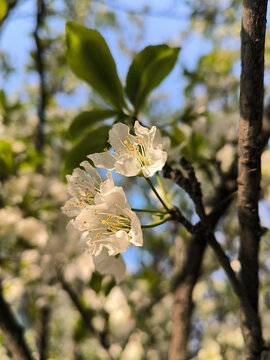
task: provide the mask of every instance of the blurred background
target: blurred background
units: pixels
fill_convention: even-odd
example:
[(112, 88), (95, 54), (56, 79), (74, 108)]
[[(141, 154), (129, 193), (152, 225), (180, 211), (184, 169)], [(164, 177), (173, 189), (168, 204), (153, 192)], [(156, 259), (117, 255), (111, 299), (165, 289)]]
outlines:
[[(240, 64), (240, 41), (241, 1), (193, 0), (149, 1), (105, 0), (0, 0), (0, 269), (1, 291), (25, 332), (26, 339), (36, 359), (67, 360), (100, 359), (159, 360), (167, 358), (172, 322), (173, 286), (175, 239), (185, 248), (189, 238), (185, 230), (173, 224), (161, 226), (155, 230), (144, 230), (144, 248), (131, 248), (123, 255), (127, 268), (125, 280), (118, 285), (111, 275), (103, 276), (93, 271), (91, 259), (79, 243), (79, 233), (65, 229), (68, 219), (63, 216), (60, 208), (68, 197), (63, 175), (72, 171), (69, 154), (85, 138), (83, 133), (74, 143), (66, 134), (72, 120), (83, 111), (103, 105), (103, 100), (87, 85), (73, 75), (66, 62), (65, 23), (71, 20), (99, 31), (104, 37), (114, 57), (119, 75), (123, 83), (134, 55), (148, 45), (166, 43), (172, 46), (181, 46), (178, 62), (170, 75), (152, 94), (141, 117), (148, 126), (156, 125), (171, 139), (172, 149), (170, 156), (173, 162), (184, 155), (196, 168), (202, 187), (206, 205), (212, 206), (208, 200), (229, 171), (236, 153)], [(208, 360), (235, 359), (240, 355), (243, 341), (237, 318), (237, 302), (211, 251), (207, 250), (204, 258), (202, 275), (196, 285), (193, 296), (195, 307), (189, 347), (190, 359)], [(269, 262), (270, 238), (267, 232), (262, 239), (261, 266), (261, 304), (266, 341), (270, 341), (270, 319)], [(240, 269), (236, 254), (238, 243), (238, 224), (234, 205), (219, 224), (215, 235), (228, 252), (235, 270)], [(142, 179), (125, 179), (116, 175), (115, 180), (124, 186), (131, 204), (137, 207), (158, 206)], [(260, 203), (261, 222), (265, 226), (270, 226), (270, 151), (267, 146), (263, 154), (262, 199)], [(197, 220), (192, 204), (186, 195), (167, 182), (170, 199), (193, 221)], [(266, 104), (268, 104), (270, 51), (269, 41), (266, 40)], [(11, 359), (0, 330), (0, 359)], [(82, 159), (74, 156), (71, 163), (78, 165)], [(142, 223), (146, 223), (151, 219), (142, 216)], [(105, 122), (112, 125), (112, 119)]]

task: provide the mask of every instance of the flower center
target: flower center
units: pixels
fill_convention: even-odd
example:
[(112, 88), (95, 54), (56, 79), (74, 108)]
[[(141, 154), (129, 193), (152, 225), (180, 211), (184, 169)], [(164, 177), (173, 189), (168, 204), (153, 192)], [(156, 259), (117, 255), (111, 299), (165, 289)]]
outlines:
[[(129, 155), (137, 159), (139, 162), (141, 166), (148, 166), (150, 165), (149, 156), (149, 139), (142, 136), (137, 136), (132, 140), (131, 136), (127, 134), (127, 140), (122, 140), (119, 136), (118, 139), (119, 143), (117, 146), (117, 148), (113, 148), (114, 153), (118, 154), (119, 155)], [(104, 150), (109, 154), (114, 157), (114, 154), (110, 153), (106, 148)]]
[[(131, 221), (129, 217), (125, 215), (121, 214), (116, 214), (105, 212), (99, 212), (95, 209), (93, 209), (94, 216), (98, 217), (94, 227), (87, 232), (91, 233), (94, 232), (93, 237), (95, 238), (90, 240), (89, 244), (92, 245), (97, 242), (107, 241), (110, 236), (114, 233), (120, 231), (124, 231), (128, 234), (131, 229)], [(85, 220), (85, 224), (87, 223)]]

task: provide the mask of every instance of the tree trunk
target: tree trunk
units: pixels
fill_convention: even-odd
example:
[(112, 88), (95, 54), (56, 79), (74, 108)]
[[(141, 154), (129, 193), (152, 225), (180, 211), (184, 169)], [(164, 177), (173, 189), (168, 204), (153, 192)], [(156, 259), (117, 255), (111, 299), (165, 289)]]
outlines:
[[(238, 144), (238, 215), (241, 233), (240, 238), (240, 251), (239, 258), (241, 265), (241, 279), (251, 305), (255, 313), (258, 314), (258, 274), (259, 246), (261, 231), (258, 212), (258, 204), (261, 172), (260, 165), (261, 149), (260, 138), (262, 126), (264, 92), (263, 89), (264, 67), (264, 52), (267, 0), (243, 0), (241, 40), (241, 57), (242, 67), (240, 89), (240, 114)], [(244, 359), (254, 360), (259, 359), (263, 344), (261, 328), (259, 318), (255, 325), (246, 313), (242, 310), (241, 319), (241, 323), (245, 344)]]

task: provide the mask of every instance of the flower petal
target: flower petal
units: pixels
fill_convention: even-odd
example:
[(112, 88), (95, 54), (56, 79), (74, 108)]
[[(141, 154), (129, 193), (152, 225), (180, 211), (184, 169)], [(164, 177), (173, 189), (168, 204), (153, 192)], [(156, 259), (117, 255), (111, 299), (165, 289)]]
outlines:
[(86, 173), (90, 175), (91, 179), (93, 177), (99, 184), (102, 180), (102, 179), (100, 175), (96, 169), (87, 161), (84, 161), (80, 163), (80, 166), (84, 167), (86, 171)]
[(130, 130), (128, 126), (122, 123), (118, 123), (114, 124), (112, 129), (109, 132), (109, 141), (112, 147), (117, 150), (120, 146), (120, 149), (124, 151), (125, 149), (125, 145), (124, 147), (123, 142), (127, 140), (127, 138), (130, 134)]
[(111, 274), (114, 276), (117, 283), (121, 282), (124, 278), (126, 270), (126, 266), (121, 255), (117, 256), (118, 257), (110, 256), (109, 257), (108, 250), (104, 248), (103, 248), (101, 253), (98, 255), (93, 257), (93, 261), (95, 266), (96, 271), (100, 272), (102, 274)]
[(116, 159), (115, 158), (117, 155), (116, 156), (106, 151), (106, 152), (92, 154), (87, 156), (94, 162), (94, 163), (96, 167), (99, 167), (104, 168), (108, 170), (114, 170), (115, 164)]
[(122, 156), (116, 161), (115, 166), (115, 171), (127, 177), (134, 176), (136, 176), (139, 172), (141, 168), (139, 161), (135, 158), (131, 156)]

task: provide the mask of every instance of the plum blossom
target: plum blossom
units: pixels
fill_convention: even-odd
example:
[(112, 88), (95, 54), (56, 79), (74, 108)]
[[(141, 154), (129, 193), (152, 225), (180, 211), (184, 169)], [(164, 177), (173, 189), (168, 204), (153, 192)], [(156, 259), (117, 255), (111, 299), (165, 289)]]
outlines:
[(69, 193), (73, 196), (65, 203), (62, 209), (65, 214), (75, 219), (69, 221), (68, 228), (72, 227), (82, 232), (81, 238), (81, 242), (87, 243), (89, 251), (92, 257), (95, 269), (103, 274), (112, 273), (115, 277), (117, 282), (121, 281), (125, 273), (125, 265), (121, 255), (115, 258), (114, 256), (128, 249), (131, 244), (141, 247), (143, 242), (140, 222), (136, 214), (132, 211), (122, 187), (115, 187), (111, 172), (107, 172), (107, 180), (103, 181), (96, 169), (91, 166), (86, 160), (80, 164), (85, 170), (78, 168), (74, 170), (72, 176), (67, 176)]
[(62, 209), (66, 216), (73, 217), (79, 215), (80, 211), (85, 208), (89, 205), (93, 205), (95, 196), (100, 191), (101, 183), (104, 188), (112, 188), (114, 185), (111, 173), (107, 173), (107, 180), (102, 183), (102, 179), (100, 175), (96, 169), (87, 161), (83, 161), (80, 166), (84, 167), (85, 171), (79, 168), (74, 168), (72, 175), (67, 175), (68, 187), (68, 191), (72, 197), (66, 202), (62, 208)]
[(154, 125), (151, 129), (141, 126), (137, 120), (134, 125), (135, 135), (130, 134), (130, 130), (128, 126), (122, 123), (115, 124), (109, 133), (109, 139), (108, 141), (112, 147), (114, 153), (112, 153), (106, 149), (101, 153), (97, 153), (87, 156), (94, 162), (95, 166), (104, 168), (108, 170), (113, 170), (127, 177), (139, 175), (142, 175), (147, 178), (153, 176), (158, 171), (162, 169), (167, 159), (167, 152), (163, 150), (162, 139), (159, 131)]
[(139, 219), (131, 209), (122, 187), (118, 187), (114, 186), (111, 190), (106, 184), (100, 187), (100, 192), (95, 195), (95, 205), (89, 205), (82, 209), (78, 216), (69, 223), (78, 230), (83, 232), (81, 239), (87, 242), (89, 246), (91, 254), (95, 256), (101, 254), (102, 250), (106, 247), (110, 256), (116, 255), (128, 249), (131, 244), (138, 246), (142, 246), (143, 241), (141, 227)]

